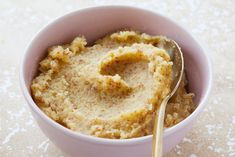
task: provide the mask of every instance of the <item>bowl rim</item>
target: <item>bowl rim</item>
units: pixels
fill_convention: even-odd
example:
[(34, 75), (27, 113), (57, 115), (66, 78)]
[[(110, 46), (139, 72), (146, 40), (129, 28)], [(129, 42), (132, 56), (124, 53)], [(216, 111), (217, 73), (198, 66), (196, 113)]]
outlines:
[(211, 92), (213, 79), (212, 78), (212, 64), (208, 53), (204, 53), (209, 50), (198, 41), (196, 37), (191, 34), (187, 29), (173, 20), (157, 12), (143, 8), (134, 6), (122, 5), (105, 5), (103, 6), (88, 7), (70, 12), (58, 17), (52, 21), (51, 21), (39, 30), (32, 38), (28, 45), (21, 61), (19, 74), (20, 86), (24, 96), (32, 112), (34, 112), (39, 115), (42, 119), (48, 123), (53, 127), (59, 130), (65, 134), (76, 139), (87, 141), (92, 143), (96, 143), (106, 145), (128, 145), (139, 144), (151, 141), (152, 139), (152, 135), (149, 135), (135, 138), (127, 139), (112, 139), (102, 138), (96, 137), (73, 131), (59, 124), (47, 116), (36, 104), (33, 100), (30, 92), (28, 92), (24, 78), (24, 73), (25, 71), (24, 66), (27, 62), (26, 58), (30, 51), (29, 50), (32, 45), (44, 30), (55, 23), (60, 21), (70, 16), (78, 14), (85, 11), (92, 11), (102, 9), (109, 9), (113, 8), (118, 9), (130, 9), (149, 13), (164, 19), (174, 24), (187, 33), (196, 43), (202, 49), (202, 53), (204, 54), (209, 71), (208, 72), (208, 86), (205, 93), (202, 97), (201, 102), (197, 106), (197, 107), (189, 116), (179, 123), (171, 127), (164, 130), (164, 137), (171, 135), (173, 133), (178, 131), (189, 123), (194, 120), (194, 118), (202, 111)]

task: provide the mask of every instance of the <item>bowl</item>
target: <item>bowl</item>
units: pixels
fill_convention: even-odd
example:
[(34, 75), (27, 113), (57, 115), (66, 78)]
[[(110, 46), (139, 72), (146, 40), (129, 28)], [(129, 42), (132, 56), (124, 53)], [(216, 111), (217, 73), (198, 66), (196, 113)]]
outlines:
[(170, 151), (192, 128), (194, 122), (202, 111), (206, 103), (212, 84), (212, 73), (211, 64), (207, 53), (194, 37), (183, 28), (171, 20), (157, 13), (150, 11), (138, 8), (126, 6), (103, 6), (79, 10), (60, 17), (42, 29), (33, 39), (30, 43), (25, 54), (20, 71), (20, 83), (24, 96), (27, 101), (33, 115), (41, 129), (50, 140), (63, 151), (71, 156), (88, 157), (94, 157), (98, 156), (107, 157), (129, 157), (133, 156), (138, 157), (150, 157), (151, 153), (152, 135), (129, 139), (106, 139), (94, 137), (69, 130), (54, 121), (42, 112), (31, 97), (30, 86), (32, 80), (36, 75), (39, 63), (45, 56), (47, 48), (53, 45), (67, 43), (71, 42), (76, 36), (84, 35), (90, 45), (97, 39), (109, 33), (125, 28), (130, 28), (153, 35), (164, 35), (175, 40), (180, 46), (184, 54), (186, 72), (189, 83), (189, 91), (193, 92), (196, 94), (194, 101), (198, 106), (192, 114), (180, 123), (170, 128), (165, 129), (164, 134), (164, 141), (163, 150), (164, 154)]

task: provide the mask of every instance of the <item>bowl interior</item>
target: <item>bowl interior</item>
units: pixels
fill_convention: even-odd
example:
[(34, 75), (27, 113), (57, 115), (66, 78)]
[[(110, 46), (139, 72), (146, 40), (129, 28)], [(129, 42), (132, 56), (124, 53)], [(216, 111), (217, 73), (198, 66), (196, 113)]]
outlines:
[(140, 9), (125, 7), (115, 7), (106, 7), (104, 8), (100, 7), (82, 10), (66, 15), (50, 24), (40, 31), (28, 47), (23, 65), (23, 81), (30, 95), (30, 84), (37, 71), (38, 64), (47, 53), (46, 51), (49, 46), (71, 42), (71, 40), (77, 36), (81, 35), (85, 36), (90, 45), (93, 41), (109, 33), (125, 28), (130, 28), (153, 35), (164, 35), (175, 40), (182, 49), (185, 59), (185, 63), (186, 71), (189, 83), (189, 90), (196, 95), (194, 100), (196, 104), (200, 105), (200, 103), (204, 97), (209, 87), (209, 78), (208, 74), (209, 68), (208, 61), (202, 49), (194, 39), (184, 30), (173, 22), (161, 16), (151, 12)]

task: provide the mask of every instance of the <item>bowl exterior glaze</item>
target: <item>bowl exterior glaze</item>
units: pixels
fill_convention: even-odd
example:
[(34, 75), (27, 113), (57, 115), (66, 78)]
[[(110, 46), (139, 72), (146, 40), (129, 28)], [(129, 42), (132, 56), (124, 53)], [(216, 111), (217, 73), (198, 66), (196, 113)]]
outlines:
[(202, 111), (204, 107), (212, 85), (212, 73), (211, 64), (206, 51), (203, 48), (186, 30), (174, 22), (163, 16), (153, 12), (143, 9), (125, 6), (103, 6), (80, 10), (70, 13), (59, 18), (42, 29), (34, 38), (29, 45), (24, 58), (20, 71), (20, 82), (22, 90), (34, 117), (42, 130), (52, 142), (66, 153), (74, 157), (95, 157), (99, 156), (106, 157), (133, 157), (151, 157), (151, 149), (152, 135), (138, 138), (121, 140), (105, 139), (93, 137), (74, 132), (58, 124), (46, 116), (38, 107), (33, 100), (30, 94), (30, 84), (37, 71), (38, 65), (40, 61), (46, 54), (46, 49), (50, 46), (69, 42), (77, 36), (82, 35), (86, 37), (89, 44), (106, 34), (125, 28), (130, 28), (153, 35), (164, 35), (175, 40), (180, 46), (184, 54), (186, 71), (189, 82), (189, 90), (195, 93), (195, 102), (198, 106), (194, 112), (187, 118), (180, 123), (172, 127), (165, 130), (164, 135), (164, 154), (170, 151), (175, 145), (179, 143), (186, 133), (190, 131), (194, 122)]

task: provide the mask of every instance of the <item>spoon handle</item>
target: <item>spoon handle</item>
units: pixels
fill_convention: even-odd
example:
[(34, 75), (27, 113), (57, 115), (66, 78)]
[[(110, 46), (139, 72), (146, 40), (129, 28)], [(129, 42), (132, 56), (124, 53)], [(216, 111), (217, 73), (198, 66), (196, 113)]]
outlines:
[(153, 138), (153, 143), (152, 147), (153, 145), (152, 152), (152, 157), (162, 157), (163, 140), (164, 123), (165, 111), (167, 103), (169, 99), (169, 96), (167, 96), (162, 102), (158, 111), (156, 114), (154, 122), (155, 124), (154, 123)]

